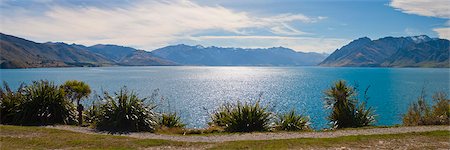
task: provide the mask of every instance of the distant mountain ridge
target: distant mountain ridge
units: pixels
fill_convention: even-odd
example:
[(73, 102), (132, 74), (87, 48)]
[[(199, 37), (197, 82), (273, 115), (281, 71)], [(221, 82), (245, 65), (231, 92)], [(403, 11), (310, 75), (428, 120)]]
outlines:
[(0, 56), (1, 68), (25, 68), (48, 67), (56, 67), (79, 66), (102, 66), (111, 65), (111, 63), (108, 59), (104, 57), (90, 52), (77, 46), (73, 46), (63, 43), (37, 43), (24, 39), (8, 35), (1, 34), (0, 45)]
[(151, 52), (159, 57), (170, 60), (179, 64), (188, 65), (218, 66), (309, 66), (316, 65), (326, 58), (326, 54), (297, 52), (291, 49), (282, 47), (262, 48), (251, 49), (245, 48), (227, 48), (211, 46), (212, 47), (192, 46), (181, 44), (164, 47)]
[(360, 38), (353, 41), (334, 52), (318, 65), (323, 66), (336, 66), (340, 67), (344, 66), (353, 67), (450, 67), (449, 57), (450, 51), (449, 44), (450, 46), (449, 40), (444, 39), (432, 38), (425, 35), (419, 35), (421, 36), (401, 37), (387, 37), (376, 40), (372, 40), (366, 37)]
[(0, 33), (0, 68), (29, 68), (52, 67), (62, 67), (87, 66), (91, 67), (96, 66), (111, 66), (118, 65), (135, 66), (158, 65), (177, 65), (170, 61), (155, 57), (149, 52), (134, 49), (134, 48), (111, 45), (95, 45), (90, 47), (74, 44), (68, 44), (60, 42), (52, 43), (54, 42), (38, 43), (17, 37)]
[(262, 49), (224, 48), (216, 47), (190, 46), (181, 44), (164, 47), (150, 52), (122, 46), (114, 45), (106, 45), (100, 44), (87, 47), (87, 46), (57, 42), (38, 43), (17, 37), (0, 33), (1, 37), (0, 54), (0, 64), (1, 68), (28, 68), (51, 67), (95, 66), (144, 66), (169, 65), (231, 66), (241, 65), (252, 66), (303, 66), (316, 65), (326, 57), (327, 54), (295, 52), (294, 50), (282, 47), (277, 47)]
[(112, 61), (118, 65), (125, 66), (149, 66), (172, 65), (177, 65), (174, 62), (157, 57), (152, 54), (152, 52), (148, 52), (143, 50), (139, 50), (129, 47), (120, 46), (114, 45), (108, 45), (98, 44), (93, 46), (87, 47), (88, 50), (97, 54), (99, 54), (110, 59)]
[(114, 45), (106, 45), (100, 44), (87, 47), (87, 46), (57, 42), (38, 43), (21, 38), (1, 33), (0, 34), (0, 68), (28, 68), (51, 67), (96, 66), (145, 66), (178, 65), (217, 66), (311, 66), (319, 64), (321, 66), (341, 66), (364, 67), (450, 67), (449, 56), (450, 51), (449, 44), (449, 40), (444, 39), (432, 38), (424, 35), (408, 37), (387, 37), (376, 40), (372, 40), (366, 37), (360, 38), (353, 41), (329, 55), (327, 54), (297, 52), (291, 49), (282, 47), (262, 48), (248, 49), (250, 48), (227, 48), (211, 46), (205, 47), (199, 45), (195, 46), (191, 46), (182, 44), (163, 47), (150, 52), (122, 46)]

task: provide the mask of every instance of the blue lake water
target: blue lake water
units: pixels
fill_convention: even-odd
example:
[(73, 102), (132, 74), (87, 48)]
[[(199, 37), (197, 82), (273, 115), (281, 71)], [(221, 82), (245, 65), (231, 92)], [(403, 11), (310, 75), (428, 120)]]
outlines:
[[(401, 123), (401, 114), (407, 111), (409, 103), (414, 102), (424, 86), (429, 97), (436, 91), (449, 92), (449, 76), (450, 72), (448, 68), (338, 68), (316, 67), (204, 67), (173, 66), (169, 67), (112, 67), (90, 68), (48, 68), (26, 69), (0, 69), (0, 79), (9, 83), (11, 87), (15, 88), (22, 82), (29, 83), (34, 80), (45, 79), (60, 84), (67, 80), (77, 79), (87, 82), (95, 92), (100, 94), (103, 89), (111, 92), (118, 90), (123, 86), (135, 91), (142, 97), (149, 97), (155, 89), (159, 89), (159, 94), (165, 97), (165, 102), (156, 101), (160, 106), (158, 111), (173, 111), (181, 115), (183, 121), (190, 127), (205, 127), (209, 119), (209, 113), (213, 112), (219, 105), (226, 102), (247, 101), (255, 101), (262, 92), (261, 103), (271, 105), (270, 109), (276, 112), (282, 112), (295, 109), (309, 116), (314, 128), (328, 127), (326, 117), (328, 112), (323, 105), (323, 91), (330, 87), (333, 82), (340, 79), (346, 80), (352, 84), (358, 83), (362, 93), (366, 87), (370, 85), (368, 105), (375, 108), (377, 116), (377, 125), (392, 125)], [(85, 104), (90, 104), (91, 97)]]

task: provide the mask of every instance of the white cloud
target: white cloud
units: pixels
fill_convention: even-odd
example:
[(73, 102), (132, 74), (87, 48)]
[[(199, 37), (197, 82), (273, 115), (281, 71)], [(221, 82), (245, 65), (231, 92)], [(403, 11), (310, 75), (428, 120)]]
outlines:
[(448, 27), (444, 27), (446, 28), (436, 28), (432, 30), (436, 32), (437, 32), (440, 38), (442, 38), (450, 40), (450, 28)]
[(259, 17), (253, 16), (245, 12), (238, 12), (219, 6), (205, 6), (184, 0), (177, 1), (140, 1), (130, 5), (118, 7), (110, 8), (90, 6), (72, 6), (53, 4), (46, 4), (50, 7), (40, 15), (33, 14), (32, 10), (28, 10), (21, 8), (9, 8), (14, 12), (1, 12), (1, 32), (14, 35), (28, 38), (42, 42), (49, 41), (57, 41), (70, 42), (90, 45), (100, 43), (107, 43), (131, 46), (149, 50), (160, 47), (179, 40), (184, 37), (206, 32), (212, 30), (216, 30), (233, 33), (237, 35), (248, 34), (247, 29), (263, 29), (278, 35), (299, 35), (308, 34), (289, 25), (289, 23), (314, 23), (326, 18), (321, 16), (317, 17), (310, 17), (300, 14), (284, 14), (266, 17)]
[(395, 8), (405, 13), (421, 15), (422, 16), (436, 17), (443, 18), (450, 18), (450, 1), (448, 0), (392, 0), (390, 4), (390, 6)]
[(422, 32), (414, 28), (413, 28), (408, 27), (404, 29), (404, 33), (409, 36), (415, 36), (420, 35), (424, 32)]
[(281, 26), (274, 26), (271, 28), (270, 29), (272, 33), (280, 35), (301, 35), (310, 34), (296, 29), (284, 23), (281, 23)]
[(254, 48), (265, 48), (281, 46), (290, 48), (297, 51), (308, 52), (331, 53), (335, 50), (349, 43), (351, 40), (346, 39), (324, 38), (299, 37), (281, 36), (199, 36), (197, 37), (190, 37), (190, 41), (184, 41), (187, 43), (192, 45), (201, 44), (207, 46), (237, 47)]
[[(405, 13), (431, 17), (435, 17), (447, 19), (450, 19), (450, 0), (392, 0), (390, 4), (388, 4), (392, 7), (396, 8), (396, 9)], [(434, 28), (433, 31), (437, 32), (440, 38), (450, 39), (449, 30), (450, 28), (446, 27), (442, 28)], [(450, 20), (449, 20), (443, 25), (447, 26), (450, 26)]]

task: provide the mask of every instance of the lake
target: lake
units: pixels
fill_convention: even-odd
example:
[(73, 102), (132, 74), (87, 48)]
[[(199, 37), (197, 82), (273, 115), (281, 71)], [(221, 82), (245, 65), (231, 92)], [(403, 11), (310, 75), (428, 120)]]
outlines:
[[(150, 97), (155, 90), (159, 89), (158, 93), (164, 97), (166, 101), (155, 100), (159, 107), (158, 111), (166, 111), (177, 112), (182, 118), (183, 122), (192, 128), (205, 127), (209, 119), (209, 114), (223, 103), (241, 101), (255, 102), (261, 96), (261, 103), (270, 105), (270, 109), (276, 112), (283, 112), (295, 109), (311, 117), (312, 126), (317, 129), (328, 127), (326, 117), (329, 110), (324, 109), (323, 92), (336, 80), (343, 79), (354, 85), (359, 85), (361, 97), (366, 87), (370, 86), (368, 93), (369, 97), (368, 105), (375, 108), (377, 116), (377, 125), (392, 125), (401, 123), (401, 115), (407, 111), (408, 105), (417, 99), (424, 87), (429, 98), (435, 92), (441, 91), (449, 93), (449, 80), (450, 72), (448, 68), (339, 68), (317, 67), (201, 67), (179, 66), (152, 66), (148, 67), (111, 67), (89, 68), (47, 68), (25, 69), (0, 69), (0, 79), (9, 83), (11, 87), (17, 88), (21, 82), (29, 83), (34, 80), (45, 79), (60, 84), (67, 80), (77, 79), (87, 82), (96, 93), (101, 94), (103, 90), (111, 92), (119, 90), (123, 86), (138, 93), (141, 97)], [(89, 106), (93, 98), (85, 102)]]

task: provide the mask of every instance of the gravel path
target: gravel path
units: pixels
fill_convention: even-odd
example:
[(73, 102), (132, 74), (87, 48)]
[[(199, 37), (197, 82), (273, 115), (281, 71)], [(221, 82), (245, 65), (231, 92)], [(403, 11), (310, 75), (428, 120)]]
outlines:
[[(323, 132), (277, 132), (251, 133), (216, 135), (170, 135), (150, 133), (142, 132), (144, 133), (137, 133), (121, 134), (121, 136), (125, 136), (130, 137), (144, 139), (159, 139), (176, 141), (191, 142), (224, 142), (229, 141), (252, 140), (268, 140), (281, 139), (304, 138), (330, 138), (343, 136), (360, 135), (388, 134), (393, 134), (415, 132), (425, 132), (430, 131), (445, 130), (450, 131), (450, 126), (416, 126), (412, 127), (398, 127), (382, 128), (360, 129), (350, 129), (333, 131)], [(47, 126), (47, 128), (66, 130), (83, 133), (92, 134), (108, 134), (103, 132), (97, 132), (92, 129), (84, 127), (64, 126)]]

